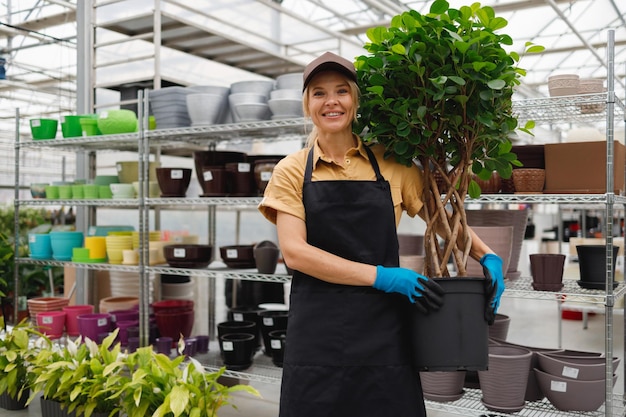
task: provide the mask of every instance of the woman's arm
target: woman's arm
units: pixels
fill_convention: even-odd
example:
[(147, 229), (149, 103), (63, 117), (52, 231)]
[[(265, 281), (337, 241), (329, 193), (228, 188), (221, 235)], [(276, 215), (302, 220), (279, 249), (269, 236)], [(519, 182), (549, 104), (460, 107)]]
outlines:
[(376, 278), (376, 266), (350, 261), (320, 249), (307, 243), (306, 226), (305, 222), (299, 218), (285, 212), (277, 211), (276, 223), (280, 247), (286, 264), (291, 268), (306, 274), (331, 283), (359, 286), (372, 286)]

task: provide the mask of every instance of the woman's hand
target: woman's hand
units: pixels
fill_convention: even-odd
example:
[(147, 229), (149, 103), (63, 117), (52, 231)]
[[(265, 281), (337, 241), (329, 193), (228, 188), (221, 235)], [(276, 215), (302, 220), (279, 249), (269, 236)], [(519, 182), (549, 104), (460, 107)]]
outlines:
[(444, 290), (434, 281), (410, 269), (394, 267), (385, 267), (378, 265), (377, 270), (376, 279), (373, 285), (373, 288), (389, 293), (394, 292), (405, 295), (421, 312), (426, 314), (431, 311), (438, 310), (443, 303)]
[(489, 324), (493, 324), (500, 303), (500, 299), (505, 289), (503, 273), (503, 262), (500, 257), (492, 253), (488, 253), (480, 259), (480, 264), (482, 265), (484, 274), (487, 279), (487, 289), (488, 301), (485, 316), (486, 319)]

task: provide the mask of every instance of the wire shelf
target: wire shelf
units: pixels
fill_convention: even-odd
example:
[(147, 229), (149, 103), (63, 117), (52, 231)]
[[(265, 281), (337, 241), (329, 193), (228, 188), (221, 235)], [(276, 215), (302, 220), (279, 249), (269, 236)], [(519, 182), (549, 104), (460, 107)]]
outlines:
[[(566, 299), (568, 302), (579, 301), (592, 304), (602, 304), (606, 303), (607, 293), (603, 290), (599, 290), (585, 289), (580, 287), (574, 279), (563, 279), (563, 288), (559, 291), (544, 291), (534, 290), (532, 286), (532, 278), (526, 277), (522, 277), (515, 280), (505, 280), (506, 290), (503, 297), (520, 298), (539, 300), (557, 300)], [(617, 287), (613, 291), (613, 297), (616, 299), (623, 297), (626, 291), (626, 286), (624, 282), (619, 282)]]
[[(582, 94), (584, 95), (567, 96), (521, 100), (513, 101), (513, 112), (522, 126), (524, 122), (531, 120), (536, 122), (557, 123), (562, 123), (566, 121), (569, 123), (578, 123), (599, 122), (606, 121), (607, 117), (606, 109), (609, 98), (608, 94)], [(614, 108), (615, 120), (618, 120), (618, 116), (624, 116), (624, 104), (617, 99)]]
[[(518, 412), (514, 413), (500, 413), (489, 410), (482, 404), (482, 391), (479, 389), (465, 389), (463, 397), (456, 401), (445, 403), (426, 400), (426, 407), (431, 410), (437, 410), (467, 416), (470, 410), (483, 415), (491, 417), (506, 417), (510, 416), (531, 417), (561, 417), (584, 416), (605, 416), (605, 409), (604, 405), (594, 412), (561, 411), (557, 410), (545, 397), (542, 401), (526, 402), (524, 408)], [(613, 404), (613, 416), (624, 416), (624, 407), (621, 396), (614, 396)]]
[[(224, 376), (245, 380), (252, 382), (275, 384), (280, 384), (283, 369), (273, 364), (271, 357), (266, 355), (260, 350), (254, 355), (252, 366), (247, 369), (239, 371), (226, 369)], [(220, 354), (219, 343), (216, 341), (211, 341), (209, 345), (209, 353), (198, 355), (195, 358), (203, 364), (208, 371), (215, 371), (225, 366)]]

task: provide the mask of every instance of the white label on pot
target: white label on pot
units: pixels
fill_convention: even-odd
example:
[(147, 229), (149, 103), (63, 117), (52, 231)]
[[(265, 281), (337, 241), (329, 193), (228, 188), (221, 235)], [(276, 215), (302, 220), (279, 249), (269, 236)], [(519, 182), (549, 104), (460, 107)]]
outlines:
[(553, 380), (551, 381), (551, 385), (550, 387), (551, 391), (560, 392), (567, 392), (567, 382)]
[(271, 317), (264, 317), (263, 319), (263, 323), (265, 326), (272, 327), (274, 326), (273, 318)]
[(171, 179), (182, 179), (183, 177), (183, 171), (181, 170), (172, 170), (171, 172), (170, 170), (170, 175)]
[(108, 319), (106, 318), (99, 318), (97, 322), (97, 326), (100, 327), (107, 326), (108, 324)]
[(226, 257), (229, 259), (236, 258), (238, 257), (238, 250), (236, 249), (227, 249), (226, 253)]
[(203, 173), (203, 177), (204, 181), (209, 181), (213, 180), (212, 172), (210, 171), (206, 171)]
[(32, 119), (31, 126), (34, 127), (40, 127), (41, 125), (41, 121), (38, 119), (34, 119), (33, 121)]
[(233, 351), (234, 349), (233, 343), (229, 341), (223, 341), (222, 344), (222, 349), (225, 351)]
[(280, 350), (282, 347), (281, 341), (277, 339), (272, 339), (271, 342), (271, 348), (276, 350)]
[(30, 235), (29, 238), (29, 242), (33, 243), (37, 242), (35, 241), (37, 240), (35, 235)]
[(238, 163), (238, 172), (250, 172), (250, 167), (251, 169), (250, 163)]
[(42, 316), (42, 324), (52, 324), (53, 322), (53, 317), (48, 316), (44, 316), (43, 318)]
[(118, 163), (117, 165), (116, 163), (116, 168), (119, 174), (122, 170), (122, 165)]
[(175, 248), (173, 252), (173, 256), (176, 258), (184, 258), (186, 254), (186, 250), (183, 248)]
[(564, 366), (562, 372), (562, 376), (571, 378), (576, 379), (578, 379), (579, 371), (579, 370), (580, 369), (567, 366)]
[(236, 321), (244, 321), (244, 318), (242, 313), (234, 313), (233, 316), (233, 320)]
[(104, 111), (100, 113), (99, 118), (104, 119), (108, 118), (108, 112), (106, 111)]
[(262, 173), (261, 171), (260, 177), (262, 181), (269, 181), (272, 175), (272, 171), (263, 171)]

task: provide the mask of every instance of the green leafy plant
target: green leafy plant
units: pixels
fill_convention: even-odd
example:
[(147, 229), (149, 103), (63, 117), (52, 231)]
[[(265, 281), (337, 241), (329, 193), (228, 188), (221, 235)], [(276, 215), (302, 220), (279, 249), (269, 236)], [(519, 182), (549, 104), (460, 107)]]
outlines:
[(190, 417), (212, 417), (217, 416), (217, 410), (227, 405), (235, 406), (230, 401), (231, 394), (240, 390), (259, 397), (258, 391), (250, 386), (237, 384), (229, 387), (223, 385), (217, 380), (224, 374), (224, 367), (216, 372), (207, 372), (197, 360), (190, 358), (184, 362), (185, 357), (181, 355), (173, 358), (157, 353), (150, 346), (141, 348), (127, 357), (127, 362), (132, 375), (129, 381), (124, 384), (114, 396), (121, 399), (123, 412), (129, 417), (142, 417), (146, 416), (161, 417), (177, 417), (181, 416)]
[(224, 386), (217, 380), (225, 373), (223, 368), (216, 372), (207, 372), (197, 360), (180, 355), (173, 358), (154, 352), (151, 346), (143, 347), (130, 354), (122, 350), (119, 343), (113, 344), (117, 335), (115, 330), (98, 345), (90, 340), (68, 340), (66, 346), (50, 346), (39, 351), (33, 361), (31, 372), (34, 377), (28, 402), (42, 394), (45, 399), (56, 401), (69, 412), (75, 412), (77, 416), (89, 417), (94, 413), (107, 413), (111, 416), (119, 413), (129, 417), (151, 416), (156, 417), (215, 417), (219, 408), (228, 405), (235, 406), (230, 403), (231, 393), (242, 391), (258, 396), (258, 390), (246, 385)]
[(39, 351), (33, 363), (32, 373), (36, 376), (31, 388), (30, 402), (41, 393), (45, 399), (56, 401), (70, 413), (75, 412), (77, 416), (89, 417), (94, 413), (109, 413), (113, 415), (120, 410), (119, 399), (112, 396), (118, 391), (120, 386), (129, 378), (127, 365), (119, 343), (114, 344), (117, 330), (105, 338), (100, 345), (88, 339), (82, 341), (80, 337), (77, 341), (68, 340), (65, 346), (54, 345), (49, 349), (43, 349)]
[[(431, 276), (449, 276), (447, 261), (453, 256), (459, 276), (464, 276), (471, 243), (466, 222), (464, 204), (467, 193), (472, 197), (480, 196), (480, 187), (472, 178), (473, 173), (486, 181), (495, 170), (504, 178), (510, 178), (513, 165), (521, 165), (513, 152), (510, 138), (518, 129), (528, 132), (533, 126), (532, 121), (520, 128), (512, 111), (512, 95), (525, 71), (517, 66), (520, 56), (515, 52), (507, 52), (505, 48), (513, 44), (511, 36), (496, 33), (507, 25), (507, 20), (496, 16), (492, 8), (475, 3), (456, 9), (450, 8), (446, 0), (435, 0), (426, 16), (412, 10), (392, 18), (390, 27), (378, 27), (367, 30), (369, 41), (364, 47), (369, 53), (356, 58), (357, 76), (362, 95), (359, 120), (355, 127), (365, 142), (380, 142), (386, 147), (386, 157), (393, 157), (403, 164), (417, 163), (423, 169), (425, 185), (423, 196), (425, 204), (424, 216), (426, 221), (425, 246), (427, 257), (426, 273)], [(527, 43), (524, 52), (535, 52), (543, 48)], [(438, 234), (445, 240), (442, 248)]]
[[(0, 297), (4, 297), (3, 306), (12, 306), (15, 292), (14, 283), (15, 259), (15, 227), (14, 206), (0, 206)], [(21, 264), (20, 269), (18, 294), (29, 298), (41, 295), (44, 290), (49, 286), (48, 267), (37, 265)], [(19, 242), (18, 247), (18, 257), (28, 257), (28, 233), (32, 230), (47, 224), (48, 213), (44, 209), (26, 208), (21, 208), (18, 217)], [(56, 293), (62, 287), (63, 279), (63, 268), (51, 268)]]
[[(31, 365), (40, 349), (51, 346), (50, 340), (45, 337), (31, 326), (29, 321), (24, 320), (16, 325), (8, 331), (0, 333), (0, 394), (6, 393), (12, 398), (19, 400), (26, 394), (34, 380), (35, 376), (31, 369)], [(37, 344), (31, 343), (31, 338), (41, 338)], [(4, 328), (3, 318), (0, 316), (0, 324)]]

